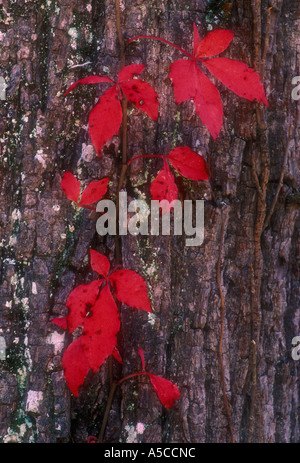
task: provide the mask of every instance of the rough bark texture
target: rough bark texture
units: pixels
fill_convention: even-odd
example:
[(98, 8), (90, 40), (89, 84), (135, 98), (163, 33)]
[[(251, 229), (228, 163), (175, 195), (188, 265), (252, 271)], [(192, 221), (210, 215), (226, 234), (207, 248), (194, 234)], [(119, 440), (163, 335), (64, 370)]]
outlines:
[[(262, 56), (266, 35), (269, 39), (266, 56), (264, 83), (270, 108), (262, 110), (253, 103), (240, 99), (219, 84), (225, 112), (224, 125), (218, 141), (214, 142), (195, 114), (191, 102), (176, 106), (168, 73), (170, 63), (181, 56), (178, 51), (158, 42), (144, 40), (126, 48), (126, 64), (145, 63), (148, 69), (142, 76), (154, 86), (160, 97), (160, 117), (156, 123), (130, 108), (128, 131), (128, 156), (157, 153), (166, 154), (175, 143), (187, 145), (203, 154), (211, 170), (211, 184), (185, 181), (180, 184), (182, 199), (205, 199), (205, 242), (199, 247), (185, 247), (185, 237), (123, 237), (122, 254), (124, 267), (137, 271), (146, 277), (155, 317), (123, 306), (120, 344), (124, 366), (114, 365), (114, 374), (117, 379), (140, 369), (137, 349), (143, 347), (148, 371), (173, 380), (180, 387), (181, 399), (172, 410), (163, 410), (146, 377), (124, 382), (115, 395), (105, 435), (105, 442), (230, 442), (230, 428), (223, 395), (219, 350), (221, 331), (221, 289), (224, 300), (224, 333), (222, 347), (225, 391), (229, 402), (234, 440), (238, 442), (299, 442), (300, 363), (291, 358), (292, 338), (300, 334), (299, 247), (300, 220), (297, 204), (286, 205), (286, 196), (300, 185), (299, 103), (291, 99), (292, 77), (299, 74), (300, 32), (298, 0), (274, 0), (268, 23), (268, 1), (232, 1), (231, 15), (219, 20), (218, 27), (232, 29), (236, 36), (225, 56), (241, 60), (252, 67), (260, 65), (254, 44), (261, 44)], [(117, 36), (114, 0), (1, 1), (0, 5), (0, 72), (8, 84), (6, 101), (1, 101), (1, 194), (0, 215), (1, 245), (0, 327), (7, 346), (7, 360), (0, 360), (0, 439), (4, 442), (84, 442), (89, 435), (99, 433), (108, 394), (108, 376), (106, 367), (87, 379), (78, 399), (72, 398), (66, 386), (61, 363), (63, 351), (71, 339), (49, 322), (53, 317), (66, 314), (65, 302), (70, 291), (78, 284), (91, 281), (94, 277), (88, 262), (88, 252), (91, 246), (114, 260), (114, 238), (99, 238), (95, 230), (96, 214), (88, 211), (77, 213), (60, 189), (63, 170), (70, 170), (85, 182), (108, 175), (114, 183), (109, 193), (115, 194), (120, 167), (119, 138), (115, 137), (101, 160), (97, 158), (87, 134), (88, 114), (105, 85), (82, 89), (64, 99), (63, 94), (69, 84), (91, 73), (115, 75), (119, 72), (120, 52)], [(205, 13), (207, 1), (157, 0), (125, 0), (121, 2), (122, 26), (126, 38), (141, 34), (160, 36), (190, 50), (193, 20), (203, 37), (210, 28)], [(132, 162), (127, 180), (128, 197), (138, 199), (144, 192), (148, 199), (151, 174), (161, 167), (160, 160)], [(287, 143), (290, 119), (292, 123), (292, 136), (283, 183), (270, 225), (263, 231), (263, 223), (277, 188)], [(256, 186), (252, 165), (252, 157), (260, 184), (266, 179), (266, 209)], [(257, 114), (263, 114), (266, 125), (257, 123)]]

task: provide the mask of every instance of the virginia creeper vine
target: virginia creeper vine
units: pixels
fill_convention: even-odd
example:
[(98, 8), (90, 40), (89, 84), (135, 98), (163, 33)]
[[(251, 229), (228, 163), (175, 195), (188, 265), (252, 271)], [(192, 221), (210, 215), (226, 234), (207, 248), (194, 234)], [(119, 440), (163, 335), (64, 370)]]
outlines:
[[(67, 90), (65, 95), (82, 85), (110, 83), (111, 87), (103, 93), (89, 115), (89, 133), (99, 159), (103, 154), (103, 147), (121, 128), (121, 153), (122, 163), (117, 188), (115, 251), (116, 266), (112, 269), (108, 257), (90, 249), (90, 263), (93, 270), (98, 273), (99, 278), (85, 285), (80, 285), (71, 292), (66, 303), (69, 310), (67, 317), (53, 319), (53, 324), (72, 333), (81, 327), (81, 335), (76, 337), (66, 350), (63, 357), (63, 365), (67, 382), (73, 395), (77, 396), (89, 371), (96, 372), (108, 358), (110, 390), (97, 442), (103, 442), (106, 427), (115, 391), (125, 381), (144, 374), (148, 377), (160, 401), (168, 409), (181, 397), (178, 387), (170, 381), (146, 371), (143, 350), (138, 349), (143, 369), (118, 380), (113, 378), (113, 358), (122, 364), (121, 356), (117, 348), (117, 335), (120, 329), (120, 316), (121, 304), (128, 305), (135, 309), (152, 312), (145, 281), (137, 272), (122, 268), (122, 256), (118, 226), (120, 210), (119, 194), (125, 183), (128, 166), (137, 159), (160, 158), (163, 163), (162, 169), (152, 181), (150, 189), (152, 199), (161, 200), (165, 199), (170, 203), (178, 198), (178, 190), (172, 170), (193, 181), (204, 181), (209, 179), (209, 169), (203, 157), (186, 146), (173, 147), (168, 155), (150, 154), (128, 158), (127, 110), (130, 103), (156, 121), (158, 117), (158, 96), (152, 86), (138, 77), (146, 67), (142, 64), (131, 64), (126, 66), (125, 45), (121, 24), (120, 2), (115, 0), (117, 35), (120, 48), (120, 70), (117, 80), (104, 76), (88, 76), (72, 84)], [(242, 62), (217, 56), (227, 49), (233, 38), (233, 33), (228, 30), (214, 30), (201, 40), (197, 29), (194, 23), (192, 53), (163, 38), (143, 35), (131, 38), (127, 45), (141, 39), (158, 40), (182, 53), (186, 58), (176, 60), (171, 64), (169, 77), (172, 81), (176, 104), (192, 100), (197, 114), (214, 139), (218, 138), (223, 122), (223, 105), (217, 88), (201, 69), (201, 65), (230, 90), (238, 95), (251, 101), (255, 100), (269, 106), (257, 70), (258, 36), (255, 41), (256, 59), (255, 71)], [(65, 172), (62, 178), (61, 186), (67, 197), (79, 207), (95, 210), (94, 206), (107, 192), (109, 178), (91, 182), (82, 192), (80, 183), (72, 172)], [(230, 407), (226, 393), (222, 348), (224, 327), (225, 305), (220, 279), (223, 241), (225, 230), (222, 216), (221, 243), (217, 265), (217, 278), (221, 303), (221, 336), (218, 349), (220, 359), (222, 388), (231, 439), (234, 441)], [(253, 157), (253, 173), (261, 200), (261, 204), (265, 205), (265, 191), (268, 178), (260, 186)], [(259, 270), (259, 241), (262, 231), (258, 226), (264, 223), (259, 220), (255, 240), (255, 273)], [(257, 287), (253, 291), (253, 340), (257, 337)], [(162, 208), (162, 213), (168, 213), (171, 207)], [(256, 362), (256, 349), (251, 360)], [(265, 208), (261, 212), (261, 217), (265, 219)]]

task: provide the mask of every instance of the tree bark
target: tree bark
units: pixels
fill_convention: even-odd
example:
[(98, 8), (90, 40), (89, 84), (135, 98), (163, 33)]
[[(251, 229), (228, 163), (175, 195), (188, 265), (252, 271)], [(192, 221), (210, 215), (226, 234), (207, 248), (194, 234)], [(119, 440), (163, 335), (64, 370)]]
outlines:
[[(299, 74), (300, 27), (298, 2), (293, 0), (274, 0), (269, 11), (269, 2), (262, 0), (232, 2), (230, 12), (216, 11), (212, 20), (206, 0), (171, 0), (159, 1), (123, 0), (121, 4), (121, 25), (125, 39), (142, 34), (162, 37), (191, 52), (193, 21), (203, 38), (212, 27), (232, 29), (236, 37), (223, 55), (241, 61), (260, 72), (270, 108), (239, 98), (216, 81), (224, 106), (224, 124), (218, 140), (214, 142), (189, 102), (177, 106), (168, 74), (170, 64), (181, 56), (178, 51), (160, 42), (145, 39), (125, 47), (126, 64), (141, 63), (148, 65), (142, 77), (154, 86), (160, 100), (159, 119), (155, 123), (130, 106), (128, 116), (128, 158), (143, 154), (167, 154), (173, 146), (188, 146), (203, 155), (210, 169), (210, 182), (180, 181), (180, 199), (205, 199), (205, 240), (200, 247), (186, 247), (184, 236), (124, 236), (121, 243), (123, 266), (142, 274), (147, 281), (154, 316), (123, 306), (121, 312), (122, 325), (120, 343), (123, 365), (113, 364), (113, 374), (117, 380), (140, 369), (139, 348), (144, 349), (147, 371), (171, 380), (179, 386), (181, 397), (172, 410), (163, 409), (146, 376), (140, 376), (124, 383), (116, 390), (104, 437), (104, 442), (299, 442), (300, 363), (291, 357), (293, 336), (300, 335), (299, 244), (299, 204), (285, 201), (300, 185), (299, 103), (291, 98), (292, 78)], [(107, 176), (111, 178), (110, 198), (115, 199), (121, 167), (120, 137), (114, 137), (101, 159), (97, 158), (87, 132), (88, 115), (106, 84), (85, 88), (64, 98), (64, 92), (71, 83), (90, 74), (117, 76), (120, 69), (120, 54), (114, 0), (7, 1), (0, 3), (0, 73), (7, 81), (6, 100), (0, 104), (1, 168), (0, 240), (1, 264), (0, 295), (0, 333), (6, 343), (6, 360), (0, 360), (0, 434), (2, 442), (85, 442), (89, 435), (99, 434), (109, 391), (107, 362), (95, 375), (88, 376), (78, 398), (72, 397), (65, 382), (62, 366), (62, 354), (72, 338), (51, 324), (51, 318), (67, 315), (66, 300), (73, 287), (94, 280), (88, 259), (90, 247), (106, 254), (115, 263), (114, 237), (101, 238), (96, 231), (97, 213), (85, 210), (77, 212), (60, 188), (62, 173), (68, 169), (84, 183)], [(129, 198), (150, 197), (149, 188), (153, 174), (161, 168), (161, 159), (131, 162), (125, 185)], [(286, 153), (286, 166), (278, 198), (268, 225), (264, 227), (280, 178)]]

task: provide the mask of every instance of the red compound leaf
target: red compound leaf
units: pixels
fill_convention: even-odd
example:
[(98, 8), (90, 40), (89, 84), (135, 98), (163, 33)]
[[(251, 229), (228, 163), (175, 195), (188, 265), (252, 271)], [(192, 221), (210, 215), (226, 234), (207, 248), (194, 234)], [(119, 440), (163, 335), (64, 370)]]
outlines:
[(170, 152), (167, 158), (175, 169), (183, 176), (190, 179), (195, 180), (207, 180), (209, 177), (207, 170), (205, 161), (202, 156), (198, 154), (193, 151), (188, 147), (177, 147)]
[(92, 282), (88, 284), (84, 284), (77, 287), (71, 292), (67, 300), (66, 305), (69, 309), (69, 312), (67, 318), (68, 329), (71, 334), (76, 328), (77, 328), (83, 325), (84, 320), (88, 313), (90, 309), (95, 303), (98, 296), (100, 287), (104, 280), (100, 279)]
[(81, 343), (86, 357), (91, 368), (92, 368), (95, 373), (104, 362), (108, 356), (112, 354), (117, 343), (117, 334), (120, 328), (120, 322), (117, 305), (116, 304), (107, 284), (102, 290), (94, 305), (90, 308), (89, 315), (85, 318), (83, 332), (81, 337), (82, 339)]
[(89, 205), (99, 201), (105, 194), (107, 191), (108, 184), (109, 182), (109, 178), (105, 178), (98, 181), (92, 181), (86, 188), (82, 194), (81, 199), (79, 203), (79, 206)]
[(263, 87), (260, 81), (260, 77), (253, 69), (249, 68), (242, 62), (224, 58), (210, 58), (224, 51), (229, 45), (233, 37), (233, 33), (228, 30), (216, 30), (211, 32), (201, 41), (196, 27), (194, 23), (193, 30), (193, 55), (172, 43), (162, 38), (150, 36), (140, 36), (130, 39), (129, 43), (142, 38), (155, 39), (172, 46), (184, 54), (188, 59), (180, 59), (176, 61), (171, 65), (169, 77), (172, 81), (174, 88), (175, 100), (178, 104), (191, 99), (194, 103), (197, 114), (208, 129), (214, 139), (218, 137), (222, 126), (223, 110), (222, 104), (218, 90), (215, 86), (199, 68), (198, 64), (202, 63), (208, 70), (228, 88), (238, 95), (251, 101), (256, 100), (263, 103), (268, 106)]
[(122, 108), (120, 103), (116, 86), (109, 89), (100, 97), (98, 102), (91, 111), (89, 117), (89, 134), (91, 137), (92, 142), (96, 150), (98, 157), (102, 157), (102, 149), (105, 143), (112, 139), (113, 135), (117, 135), (122, 122)]
[(61, 187), (68, 199), (77, 203), (79, 199), (81, 188), (80, 181), (70, 172), (64, 172), (61, 182)]
[(101, 254), (96, 251), (91, 249), (90, 251), (90, 255), (91, 265), (92, 269), (100, 275), (102, 275), (106, 277), (109, 271), (110, 267), (110, 263), (106, 256)]
[(135, 272), (130, 270), (119, 270), (109, 275), (110, 264), (107, 257), (91, 249), (91, 267), (106, 278), (97, 280), (88, 284), (79, 286), (70, 293), (66, 304), (69, 309), (68, 317), (55, 318), (51, 321), (61, 328), (68, 329), (71, 334), (77, 327), (82, 327), (82, 335), (72, 342), (65, 352), (63, 358), (63, 366), (67, 383), (74, 396), (78, 396), (79, 387), (83, 384), (86, 376), (91, 369), (95, 373), (103, 364), (109, 355), (113, 355), (118, 362), (122, 363), (122, 359), (117, 347), (117, 335), (120, 329), (120, 318), (115, 300), (110, 289), (110, 285), (115, 288), (117, 299), (125, 304), (151, 313), (151, 305), (148, 297), (146, 284), (143, 278)]
[(133, 79), (134, 74), (140, 74), (146, 67), (142, 64), (133, 64), (128, 66), (123, 67), (119, 74), (118, 83), (107, 77), (95, 76), (88, 76), (76, 82), (69, 87), (65, 94), (66, 95), (79, 85), (90, 84), (95, 84), (105, 82), (113, 83), (114, 85), (103, 93), (99, 100), (90, 113), (89, 118), (89, 134), (98, 156), (101, 157), (104, 144), (111, 140), (113, 136), (117, 135), (122, 122), (122, 108), (120, 100), (122, 98), (121, 89), (130, 102), (147, 114), (153, 119), (156, 120), (158, 116), (158, 104), (157, 95), (152, 86), (139, 79)]
[(79, 387), (84, 384), (84, 380), (88, 373), (91, 368), (85, 355), (81, 342), (81, 337), (79, 337), (70, 344), (67, 348), (64, 353), (62, 362), (66, 381), (67, 381), (69, 388), (74, 396), (78, 397)]
[(92, 181), (86, 188), (83, 192), (80, 201), (79, 200), (81, 188), (80, 187), (80, 181), (70, 172), (65, 172), (62, 177), (61, 186), (68, 199), (75, 202), (79, 206), (84, 207), (88, 205), (92, 204), (98, 201), (103, 197), (107, 190), (107, 187), (109, 182), (109, 178), (105, 178), (98, 181)]
[(155, 91), (153, 87), (146, 82), (139, 79), (134, 79), (129, 81), (120, 83), (120, 86), (123, 92), (130, 102), (139, 109), (146, 113), (152, 120), (157, 120), (158, 116), (158, 96)]
[(171, 151), (168, 155), (164, 156), (160, 155), (141, 155), (131, 159), (128, 163), (128, 165), (135, 160), (141, 158), (151, 158), (156, 157), (161, 158), (164, 162), (163, 168), (152, 182), (150, 188), (152, 200), (158, 201), (163, 215), (175, 206), (175, 202), (178, 198), (178, 191), (173, 174), (171, 172), (168, 163), (169, 163), (183, 176), (192, 180), (199, 181), (199, 180), (203, 181), (209, 179), (208, 167), (202, 156), (193, 151), (188, 147), (177, 147)]
[(143, 278), (138, 274), (135, 271), (122, 269), (117, 271), (110, 275), (109, 279), (113, 284), (115, 288), (116, 292), (116, 298), (121, 302), (134, 308), (140, 309), (148, 312), (152, 312), (151, 305), (148, 297), (146, 284)]

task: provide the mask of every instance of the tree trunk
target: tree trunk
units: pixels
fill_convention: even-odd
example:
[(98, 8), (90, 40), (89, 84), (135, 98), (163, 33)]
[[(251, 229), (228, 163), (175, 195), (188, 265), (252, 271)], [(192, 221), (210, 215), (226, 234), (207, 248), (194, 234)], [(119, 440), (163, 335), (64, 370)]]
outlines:
[[(180, 182), (181, 199), (205, 199), (205, 239), (200, 247), (187, 247), (184, 236), (124, 236), (121, 243), (123, 266), (142, 274), (147, 282), (154, 315), (122, 306), (120, 348), (124, 364), (114, 364), (114, 377), (118, 379), (141, 369), (138, 349), (144, 349), (147, 371), (171, 380), (178, 385), (182, 396), (171, 411), (162, 407), (147, 378), (143, 376), (122, 383), (114, 397), (104, 437), (105, 442), (300, 442), (299, 405), (299, 363), (291, 355), (293, 337), (300, 335), (299, 244), (299, 204), (292, 198), (300, 182), (299, 104), (291, 98), (292, 78), (299, 73), (300, 26), (298, 1), (274, 0), (272, 9), (268, 10), (269, 2), (262, 0), (232, 2), (231, 9), (224, 12), (218, 2), (210, 2), (212, 13), (206, 0), (169, 0), (161, 1), (123, 0), (121, 4), (121, 25), (125, 39), (142, 34), (162, 37), (191, 52), (193, 21), (203, 38), (211, 28), (231, 29), (235, 36), (229, 48), (221, 55), (242, 61), (260, 73), (269, 103), (268, 109), (237, 96), (216, 81), (224, 106), (224, 124), (218, 140), (214, 141), (195, 113), (192, 102), (176, 105), (172, 85), (168, 77), (170, 63), (183, 56), (177, 50), (155, 40), (142, 40), (126, 46), (126, 64), (141, 63), (148, 65), (142, 77), (154, 86), (160, 101), (159, 118), (156, 123), (130, 107), (128, 122), (128, 155), (167, 154), (173, 146), (187, 146), (203, 155), (210, 169), (210, 182)], [(106, 84), (81, 89), (64, 98), (64, 92), (71, 83), (90, 74), (108, 75), (115, 79), (120, 69), (120, 53), (114, 0), (0, 1), (0, 73), (7, 83), (6, 100), (1, 102), (1, 225), (0, 329), (6, 344), (6, 360), (0, 360), (0, 434), (2, 442), (85, 442), (88, 436), (99, 434), (109, 391), (107, 362), (95, 375), (88, 376), (78, 398), (72, 397), (66, 384), (62, 367), (62, 354), (72, 338), (50, 323), (52, 318), (67, 315), (66, 300), (73, 287), (95, 279), (88, 260), (90, 247), (106, 254), (115, 263), (114, 237), (101, 238), (96, 231), (97, 213), (85, 210), (78, 213), (61, 190), (60, 183), (63, 171), (70, 170), (84, 183), (107, 176), (111, 178), (110, 198), (115, 198), (120, 170), (120, 137), (114, 137), (100, 160), (96, 155), (87, 132), (88, 115)], [(150, 196), (149, 187), (152, 175), (162, 167), (160, 159), (132, 162), (126, 180), (128, 199)], [(283, 169), (286, 152), (287, 160), (282, 185), (270, 222), (266, 223)]]

